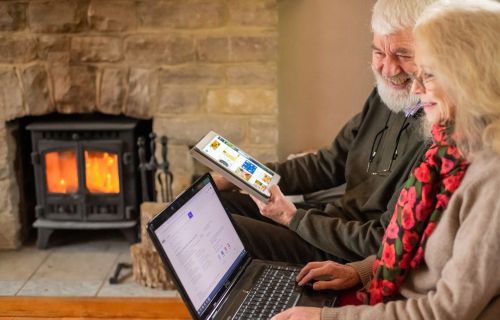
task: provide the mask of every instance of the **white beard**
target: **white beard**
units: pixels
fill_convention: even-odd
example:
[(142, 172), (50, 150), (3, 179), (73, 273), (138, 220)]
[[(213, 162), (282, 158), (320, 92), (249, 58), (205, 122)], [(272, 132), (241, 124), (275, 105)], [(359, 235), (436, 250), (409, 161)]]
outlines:
[(379, 73), (375, 71), (373, 71), (376, 81), (379, 96), (381, 97), (382, 101), (386, 104), (388, 108), (395, 112), (399, 112), (404, 110), (406, 108), (414, 106), (418, 103), (419, 99), (417, 95), (415, 95), (410, 92), (411, 88), (411, 82), (405, 90), (397, 90), (390, 87)]

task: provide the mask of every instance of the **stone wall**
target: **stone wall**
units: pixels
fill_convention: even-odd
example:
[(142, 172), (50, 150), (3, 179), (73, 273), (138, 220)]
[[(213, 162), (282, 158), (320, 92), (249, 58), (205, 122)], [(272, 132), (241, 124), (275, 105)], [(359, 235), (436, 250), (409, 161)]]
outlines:
[(276, 0), (21, 0), (0, 2), (0, 139), (5, 142), (0, 145), (0, 235), (0, 248), (19, 248), (19, 190), (15, 176), (15, 145), (10, 135), (7, 121), (30, 115), (41, 115), (53, 112), (68, 113), (100, 112), (107, 114), (124, 114), (135, 118), (153, 119), (153, 130), (159, 134), (166, 134), (170, 139), (170, 160), (175, 179), (174, 191), (178, 192), (188, 185), (194, 165), (187, 148), (209, 130), (216, 130), (263, 161), (276, 160), (277, 134), (277, 7)]

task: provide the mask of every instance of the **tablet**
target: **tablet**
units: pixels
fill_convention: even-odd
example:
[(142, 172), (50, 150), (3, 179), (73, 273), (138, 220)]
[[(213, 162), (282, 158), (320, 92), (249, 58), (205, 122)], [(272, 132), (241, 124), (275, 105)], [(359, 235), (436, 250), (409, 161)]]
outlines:
[(256, 160), (251, 157), (226, 139), (213, 131), (211, 131), (206, 135), (191, 149), (192, 156), (211, 169), (219, 173), (229, 181), (260, 200), (264, 202), (268, 201), (270, 196), (269, 187), (279, 182), (280, 176)]

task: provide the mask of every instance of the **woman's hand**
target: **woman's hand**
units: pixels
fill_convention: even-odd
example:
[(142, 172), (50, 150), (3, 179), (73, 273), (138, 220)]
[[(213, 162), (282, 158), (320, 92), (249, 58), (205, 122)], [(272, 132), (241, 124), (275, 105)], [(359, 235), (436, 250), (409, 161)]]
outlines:
[(296, 280), (297, 280), (299, 287), (313, 281), (313, 290), (323, 290), (328, 289), (339, 290), (351, 288), (355, 286), (361, 282), (359, 275), (353, 267), (351, 266), (341, 264), (331, 261), (324, 261), (320, 262), (309, 262), (299, 273)]
[(288, 226), (290, 223), (297, 210), (294, 204), (287, 199), (283, 194), (280, 189), (277, 185), (272, 185), (269, 190), (271, 194), (270, 198), (267, 204), (262, 202), (254, 197), (252, 195), (252, 198), (258, 207), (262, 215), (271, 219), (276, 222), (285, 226)]
[(321, 308), (305, 307), (293, 307), (282, 312), (278, 314), (271, 318), (271, 320), (320, 320), (321, 316)]

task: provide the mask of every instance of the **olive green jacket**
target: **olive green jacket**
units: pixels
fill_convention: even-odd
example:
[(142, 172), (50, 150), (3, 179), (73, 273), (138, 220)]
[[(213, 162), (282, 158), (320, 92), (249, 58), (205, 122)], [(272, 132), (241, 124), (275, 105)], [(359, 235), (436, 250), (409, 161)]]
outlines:
[[(324, 251), (349, 261), (355, 261), (373, 254), (377, 252), (390, 217), (400, 189), (412, 169), (419, 162), (428, 146), (423, 140), (420, 130), (421, 117), (415, 116), (406, 117), (403, 112), (397, 113), (392, 112), (384, 105), (375, 88), (366, 102), (362, 111), (351, 119), (342, 129), (329, 148), (272, 166), (282, 177), (279, 185), (284, 194), (305, 194), (346, 184), (345, 195), (326, 206), (325, 211), (314, 209), (298, 209), (289, 227), (307, 242)], [(376, 151), (370, 170), (377, 171), (387, 169), (397, 149), (397, 155), (387, 176), (375, 175), (366, 172), (371, 152)]]

